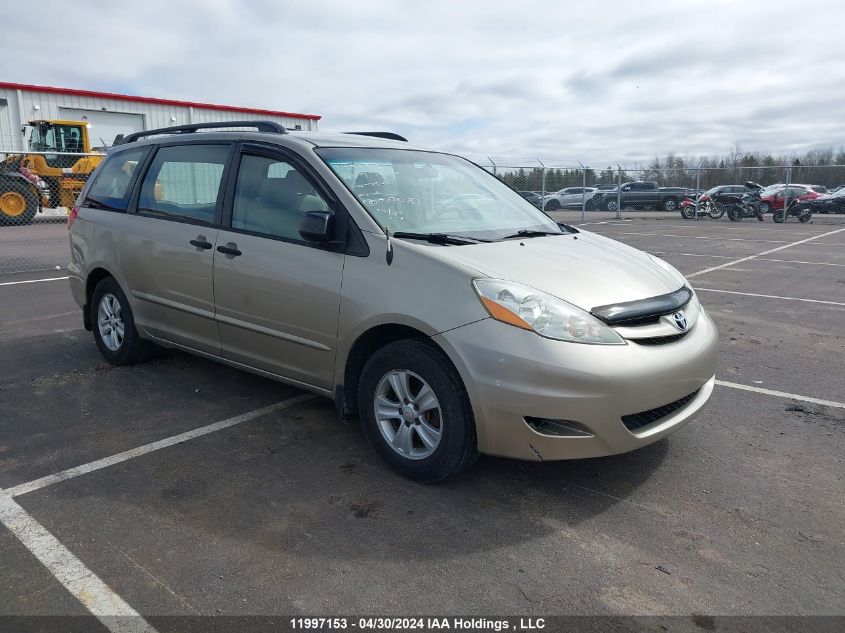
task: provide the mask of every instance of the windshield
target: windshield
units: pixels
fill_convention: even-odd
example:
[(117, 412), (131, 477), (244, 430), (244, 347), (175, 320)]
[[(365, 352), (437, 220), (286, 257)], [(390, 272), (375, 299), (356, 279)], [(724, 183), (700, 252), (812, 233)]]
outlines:
[(411, 150), (368, 148), (323, 148), (316, 151), (382, 227), (394, 232), (439, 233), (487, 239), (499, 239), (523, 230), (562, 232), (558, 225), (521, 196), (484, 170), (461, 158), (451, 155)]
[(29, 143), (31, 151), (47, 152), (51, 151), (62, 152), (83, 152), (83, 147), (81, 126), (46, 124), (41, 123), (33, 127)]

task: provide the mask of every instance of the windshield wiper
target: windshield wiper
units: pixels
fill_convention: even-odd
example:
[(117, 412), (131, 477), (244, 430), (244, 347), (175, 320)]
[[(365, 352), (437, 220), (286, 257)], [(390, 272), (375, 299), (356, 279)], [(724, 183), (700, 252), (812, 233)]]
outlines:
[(426, 241), (433, 244), (452, 245), (464, 245), (489, 242), (490, 240), (439, 233), (427, 233), (401, 232), (390, 233), (392, 237), (402, 239), (413, 239)]
[(565, 235), (565, 233), (559, 232), (552, 232), (537, 230), (520, 230), (515, 233), (504, 237), (502, 239), (528, 238), (537, 237), (561, 235)]

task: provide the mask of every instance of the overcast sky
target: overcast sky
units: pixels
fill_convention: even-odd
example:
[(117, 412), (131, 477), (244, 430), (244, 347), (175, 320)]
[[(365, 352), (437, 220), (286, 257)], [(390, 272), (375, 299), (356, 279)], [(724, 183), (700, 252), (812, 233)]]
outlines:
[(745, 149), (779, 153), (845, 145), (845, 2), (806, 0), (607, 1), (575, 2), (392, 0), (323, 1), (145, 0), (141, 2), (7, 2), (0, 27), (3, 80), (322, 114), (321, 130), (384, 129), (406, 134), (414, 142), (477, 156), (490, 155), (507, 161), (534, 156), (561, 164), (629, 162), (667, 153), (726, 153), (737, 142)]

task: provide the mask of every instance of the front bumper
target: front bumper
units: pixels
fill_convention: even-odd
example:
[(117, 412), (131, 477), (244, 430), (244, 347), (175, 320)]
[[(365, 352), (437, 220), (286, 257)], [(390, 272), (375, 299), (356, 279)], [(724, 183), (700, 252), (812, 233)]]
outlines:
[[(625, 345), (586, 345), (551, 340), (491, 319), (485, 319), (438, 335), (434, 338), (446, 351), (463, 377), (475, 415), (479, 451), (488, 454), (531, 460), (551, 460), (596, 457), (626, 452), (651, 444), (685, 425), (701, 411), (712, 393), (718, 352), (718, 334), (710, 318), (703, 309), (691, 331), (681, 339), (664, 345), (641, 345), (630, 341)], [(541, 434), (527, 424), (526, 417), (573, 421), (590, 435), (563, 437)], [(661, 408), (695, 392), (695, 396), (681, 407), (645, 426), (630, 431), (622, 421), (622, 417)]]

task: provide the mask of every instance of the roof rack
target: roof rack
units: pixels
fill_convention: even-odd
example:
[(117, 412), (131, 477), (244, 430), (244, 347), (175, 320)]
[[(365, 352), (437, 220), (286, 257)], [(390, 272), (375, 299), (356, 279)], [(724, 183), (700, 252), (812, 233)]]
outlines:
[(398, 134), (391, 132), (382, 132), (376, 131), (374, 132), (347, 132), (345, 133), (350, 134), (368, 136), (380, 138), (405, 142), (408, 142), (408, 139)]
[(127, 135), (118, 135), (115, 140), (114, 145), (130, 143), (145, 137), (164, 134), (176, 134), (193, 133), (201, 129), (211, 129), (243, 127), (254, 127), (260, 132), (265, 132), (281, 134), (287, 134), (288, 132), (286, 128), (280, 124), (272, 121), (228, 121), (224, 122), (216, 122), (189, 124), (185, 125), (161, 128), (139, 132), (132, 133)]

